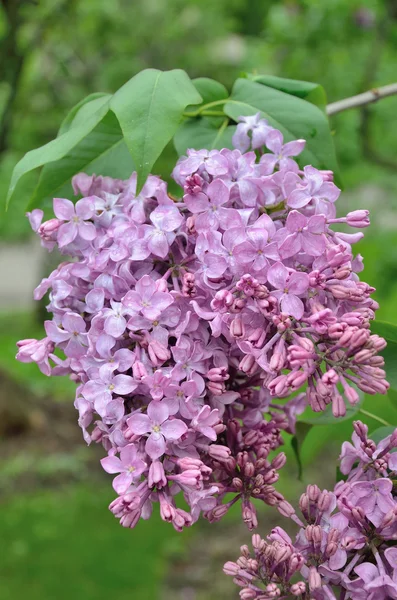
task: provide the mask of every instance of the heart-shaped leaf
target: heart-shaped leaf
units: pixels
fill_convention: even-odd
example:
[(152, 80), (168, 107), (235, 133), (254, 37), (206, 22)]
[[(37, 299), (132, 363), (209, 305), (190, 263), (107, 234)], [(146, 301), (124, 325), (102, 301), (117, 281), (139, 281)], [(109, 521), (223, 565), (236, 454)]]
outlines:
[[(82, 107), (88, 104), (90, 105), (89, 110), (91, 114), (100, 107), (101, 104), (104, 103), (111, 98), (111, 94), (99, 92), (97, 93), (93, 93), (87, 96), (73, 107), (62, 122), (58, 132), (58, 137), (74, 126), (77, 126), (90, 115), (85, 111), (81, 111)], [(82, 118), (78, 120), (76, 118), (78, 112)]]
[(59, 197), (71, 198), (73, 194), (71, 179), (77, 173), (83, 171), (89, 174), (96, 174), (107, 175), (117, 178), (125, 179), (129, 177), (134, 169), (134, 163), (123, 138), (119, 124), (114, 114), (110, 111), (100, 123), (67, 154), (57, 161), (46, 164), (42, 170), (38, 183), (27, 208), (40, 208), (45, 209), (52, 206), (52, 197)]
[(164, 148), (174, 135), (180, 123), (185, 109), (188, 105), (201, 103), (202, 99), (186, 73), (181, 70), (175, 70), (164, 72), (153, 69), (148, 69), (135, 76), (114, 94), (110, 102), (110, 107), (118, 119), (127, 146), (134, 160), (138, 174), (137, 193), (141, 190), (155, 162)]
[(239, 116), (255, 115), (259, 111), (271, 124), (282, 132), (285, 142), (301, 138), (306, 139), (306, 148), (297, 160), (301, 166), (309, 164), (320, 169), (329, 169), (334, 171), (336, 180), (338, 180), (338, 169), (334, 147), (327, 117), (317, 106), (300, 98), (247, 79), (236, 79), (229, 101), (225, 104), (224, 111), (228, 116), (237, 121)]
[(327, 101), (325, 90), (320, 84), (305, 81), (282, 78), (270, 75), (259, 75), (247, 74), (246, 77), (251, 80), (286, 93), (292, 95), (296, 96), (314, 104), (320, 108), (325, 112)]
[[(225, 99), (229, 96), (229, 92), (225, 86), (219, 82), (213, 79), (204, 77), (192, 79), (192, 82), (202, 99), (202, 103), (207, 104), (221, 100)], [(187, 112), (191, 110), (194, 107), (187, 107)]]
[(65, 156), (100, 123), (109, 110), (109, 101), (105, 98), (99, 98), (95, 101), (99, 104), (89, 117), (86, 118), (84, 122), (80, 122), (78, 126), (71, 127), (61, 135), (55, 139), (41, 147), (29, 152), (18, 162), (13, 171), (7, 197), (6, 205), (8, 205), (15, 191), (17, 184), (25, 174), (45, 164), (61, 159)]

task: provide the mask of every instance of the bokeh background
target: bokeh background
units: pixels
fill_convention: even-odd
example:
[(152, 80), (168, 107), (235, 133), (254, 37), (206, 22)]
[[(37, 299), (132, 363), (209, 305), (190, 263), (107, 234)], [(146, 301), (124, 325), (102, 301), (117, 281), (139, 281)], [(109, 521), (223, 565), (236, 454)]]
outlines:
[[(113, 495), (110, 478), (99, 469), (100, 448), (84, 446), (73, 408), (73, 383), (45, 378), (35, 366), (15, 363), (15, 341), (28, 337), (42, 337), (43, 306), (33, 306), (32, 289), (50, 269), (50, 261), (32, 236), (24, 212), (33, 178), (5, 215), (2, 199), (0, 211), (0, 594), (1, 600), (108, 600), (146, 599), (161, 600), (225, 600), (237, 596), (230, 581), (221, 572), (222, 563), (237, 556), (239, 545), (249, 540), (249, 534), (240, 523), (238, 509), (218, 525), (199, 524), (180, 535), (156, 516), (131, 531), (122, 529), (106, 508)], [(165, 0), (2, 0), (0, 15), (0, 197), (4, 199), (12, 169), (23, 153), (52, 139), (65, 113), (84, 96), (95, 91), (113, 92), (142, 68), (185, 68), (192, 77), (211, 76), (229, 86), (242, 71), (252, 71), (322, 83), (331, 102), (396, 80), (397, 38), (397, 3), (393, 0)], [(344, 182), (340, 213), (360, 207), (370, 209), (373, 225), (357, 249), (365, 258), (365, 280), (377, 287), (376, 298), (381, 304), (379, 318), (396, 323), (397, 283), (397, 174), (397, 98), (389, 98), (371, 106), (334, 116), (331, 123)], [(350, 435), (351, 423), (345, 421), (327, 432), (320, 428), (310, 433), (303, 448), (304, 482), (296, 480), (296, 466), (287, 443), (290, 462), (279, 488), (293, 501), (311, 479), (330, 487), (335, 482), (335, 463), (341, 440)], [(385, 398), (366, 398), (365, 407), (396, 424), (397, 414)], [(262, 534), (279, 518), (273, 512), (263, 509)], [(161, 164), (169, 167), (175, 157), (169, 150)]]

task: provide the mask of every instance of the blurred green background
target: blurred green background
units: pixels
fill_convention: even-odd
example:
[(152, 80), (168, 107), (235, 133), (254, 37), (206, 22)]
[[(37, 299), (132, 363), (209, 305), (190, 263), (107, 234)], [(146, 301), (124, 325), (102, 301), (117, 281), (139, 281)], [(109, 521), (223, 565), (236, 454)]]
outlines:
[[(228, 88), (243, 70), (319, 82), (324, 86), (331, 102), (396, 80), (397, 36), (397, 3), (393, 0), (135, 0), (1, 0), (0, 27), (0, 195), (4, 198), (13, 166), (23, 153), (52, 139), (67, 111), (84, 96), (95, 91), (113, 92), (142, 68), (153, 67), (162, 69), (183, 68), (193, 77), (206, 76), (221, 80)], [(221, 564), (237, 556), (239, 545), (248, 541), (249, 534), (239, 522), (238, 509), (218, 525), (199, 524), (180, 535), (156, 516), (149, 522), (142, 523), (133, 531), (124, 531), (106, 508), (113, 495), (110, 478), (98, 469), (99, 448), (86, 448), (79, 431), (73, 407), (73, 386), (69, 381), (46, 379), (35, 366), (15, 363), (15, 341), (28, 337), (42, 337), (42, 309), (32, 306), (32, 289), (51, 266), (31, 234), (24, 213), (28, 190), (14, 201), (6, 216), (1, 201), (0, 216), (0, 515), (0, 600), (67, 600), (106, 600), (110, 595), (117, 600), (129, 598), (171, 600), (224, 600), (237, 596), (230, 580), (222, 575)], [(373, 105), (334, 116), (331, 123), (345, 187), (339, 206), (340, 215), (357, 207), (370, 209), (373, 225), (357, 249), (365, 258), (365, 280), (377, 287), (376, 298), (381, 304), (379, 318), (396, 323), (397, 281), (397, 175), (396, 98), (389, 98)], [(294, 502), (306, 480), (332, 487), (336, 476), (332, 460), (337, 458), (340, 442), (350, 435), (351, 423), (346, 421), (333, 428), (312, 430), (303, 446), (304, 483), (296, 481), (296, 467), (289, 448), (290, 464), (279, 488)], [(365, 400), (365, 408), (396, 424), (397, 414), (385, 397)], [(262, 534), (278, 520), (276, 513), (263, 509)], [(160, 164), (169, 165), (174, 158), (171, 149)]]

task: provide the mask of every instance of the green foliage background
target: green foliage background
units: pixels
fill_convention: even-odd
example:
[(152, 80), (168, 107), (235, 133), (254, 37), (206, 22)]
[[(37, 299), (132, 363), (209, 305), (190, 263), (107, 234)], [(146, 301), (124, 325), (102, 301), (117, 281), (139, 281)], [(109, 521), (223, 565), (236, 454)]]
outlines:
[[(330, 102), (391, 82), (396, 78), (397, 7), (391, 0), (166, 0), (3, 0), (0, 16), (0, 197), (5, 198), (12, 168), (25, 152), (54, 138), (63, 118), (73, 105), (91, 92), (113, 92), (140, 70), (150, 67), (162, 69), (183, 68), (193, 77), (213, 77), (229, 88), (242, 71), (313, 81), (323, 84)], [(162, 582), (177, 553), (184, 553), (189, 536), (197, 535), (194, 529), (181, 537), (156, 519), (140, 525), (135, 532), (122, 531), (105, 508), (111, 497), (109, 478), (93, 478), (88, 467), (77, 483), (72, 476), (81, 466), (73, 447), (63, 458), (28, 460), (21, 439), (14, 460), (0, 459), (0, 492), (3, 496), (0, 530), (5, 555), (0, 558), (0, 598), (7, 600), (68, 598), (95, 600), (110, 597), (164, 598)], [(397, 144), (396, 128), (397, 98), (390, 98), (364, 109), (349, 111), (333, 117), (331, 123), (346, 193), (339, 209), (370, 208), (374, 224), (357, 250), (365, 257), (365, 280), (378, 288), (379, 318), (396, 324), (395, 309), (397, 298), (396, 190)], [(15, 341), (21, 337), (40, 336), (40, 325), (33, 310), (31, 314), (0, 314), (0, 373), (22, 385), (27, 395), (54, 397), (58, 401), (72, 402), (69, 382), (46, 380), (34, 366), (14, 363)], [(351, 423), (347, 420), (334, 428), (310, 430), (302, 449), (303, 467), (326, 448), (328, 466), (338, 453), (338, 444), (350, 435)], [(0, 203), (0, 235), (3, 243), (21, 243), (31, 234), (24, 214), (23, 189), (6, 216)], [(55, 478), (57, 486), (8, 489), (8, 482), (45, 469)], [(396, 424), (397, 412), (387, 398), (366, 398), (364, 408)], [(175, 159), (175, 151), (169, 147), (156, 165), (156, 172), (166, 174)], [(296, 470), (293, 460), (282, 489), (294, 501), (300, 484), (289, 483)], [(213, 598), (207, 590), (202, 597), (199, 590), (193, 598)], [(373, 430), (377, 422), (367, 421)], [(331, 483), (335, 471), (327, 474)], [(226, 558), (233, 559), (236, 548)], [(248, 541), (246, 532), (241, 543)]]

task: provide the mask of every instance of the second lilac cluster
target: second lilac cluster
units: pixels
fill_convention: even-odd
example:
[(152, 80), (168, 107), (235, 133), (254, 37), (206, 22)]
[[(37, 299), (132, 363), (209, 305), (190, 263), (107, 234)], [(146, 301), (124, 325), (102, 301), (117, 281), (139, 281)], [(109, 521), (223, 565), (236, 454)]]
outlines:
[(342, 445), (341, 470), (347, 477), (346, 481), (340, 481), (331, 492), (321, 490), (315, 485), (309, 485), (299, 501), (302, 520), (296, 514), (293, 519), (301, 526), (294, 542), (281, 527), (275, 527), (265, 541), (257, 533), (252, 537), (253, 557), (247, 546), (241, 546), (241, 555), (236, 562), (227, 562), (224, 568), (225, 573), (233, 576), (236, 584), (241, 588), (240, 595), (242, 600), (263, 600), (273, 598), (299, 598), (303, 600), (388, 600), (397, 598), (397, 495), (395, 485), (397, 470), (397, 430), (376, 445), (368, 436), (368, 428), (359, 421), (354, 423), (353, 444), (346, 442)]

